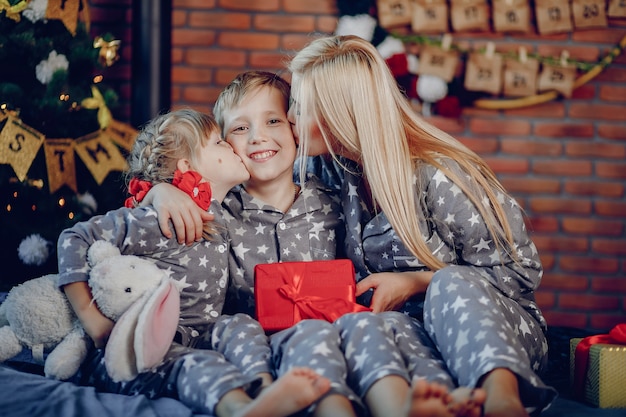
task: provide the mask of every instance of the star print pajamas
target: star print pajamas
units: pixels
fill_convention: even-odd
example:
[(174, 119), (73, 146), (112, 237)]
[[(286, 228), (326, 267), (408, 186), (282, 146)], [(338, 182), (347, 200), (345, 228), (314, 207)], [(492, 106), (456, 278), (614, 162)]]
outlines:
[[(235, 365), (227, 361), (220, 352), (196, 349), (207, 336), (223, 308), (228, 280), (228, 241), (226, 235), (218, 235), (212, 240), (204, 240), (188, 246), (163, 236), (158, 226), (156, 212), (150, 207), (129, 209), (121, 208), (80, 223), (62, 232), (58, 244), (59, 268), (59, 286), (88, 279), (87, 248), (97, 240), (106, 240), (117, 246), (123, 255), (133, 255), (151, 260), (178, 282), (181, 308), (179, 324), (174, 342), (162, 363), (153, 370), (142, 373), (134, 380), (122, 383), (115, 383), (109, 378), (103, 363), (103, 349), (93, 349), (81, 370), (79, 377), (82, 383), (92, 385), (101, 390), (131, 395), (141, 393), (150, 397), (169, 396), (179, 399), (196, 411), (211, 414), (220, 398), (228, 391), (238, 388), (254, 390), (261, 381), (257, 378), (246, 375)], [(221, 221), (222, 207), (214, 201), (210, 210), (216, 217), (217, 223)], [(267, 358), (252, 358), (253, 362)], [(247, 350), (248, 340), (243, 345)]]
[[(506, 367), (519, 375), (521, 399), (528, 408), (544, 409), (555, 397), (556, 391), (542, 382), (538, 375), (547, 363), (546, 323), (535, 302), (534, 291), (540, 282), (543, 271), (536, 249), (527, 233), (520, 208), (513, 198), (498, 191), (498, 196), (512, 229), (515, 242), (517, 263), (507, 254), (498, 252), (477, 209), (465, 194), (438, 168), (427, 164), (416, 171), (415, 179), (425, 185), (423, 194), (417, 196), (425, 216), (419, 220), (427, 245), (438, 258), (448, 265), (435, 273), (424, 297), (413, 297), (403, 307), (401, 311), (415, 318), (415, 336), (422, 346), (404, 353), (405, 357), (430, 352), (425, 359), (440, 366), (417, 367), (408, 374), (442, 382), (442, 371), (449, 372), (455, 385), (474, 386), (484, 374), (498, 367)], [(373, 273), (427, 270), (402, 243), (382, 212), (371, 214), (360, 197), (366, 194), (359, 167), (350, 161), (346, 161), (350, 170), (339, 173), (343, 212), (346, 216), (346, 254), (354, 262), (358, 281)], [(359, 331), (348, 331), (358, 319), (346, 317), (341, 328), (344, 344), (355, 348), (345, 352), (351, 371), (357, 371), (357, 386), (366, 389), (372, 382), (358, 365), (358, 356), (373, 348), (364, 343)], [(393, 315), (383, 318), (388, 328), (379, 323), (369, 328), (370, 344), (382, 344), (389, 331), (397, 335), (405, 329)], [(461, 176), (466, 176), (454, 161), (442, 160), (449, 169)], [(372, 296), (370, 291), (359, 301), (368, 306)], [(373, 356), (368, 362), (377, 363)]]
[[(232, 279), (224, 311), (234, 315), (230, 320), (227, 315), (219, 319), (213, 334), (213, 348), (221, 352), (226, 352), (228, 344), (234, 345), (233, 337), (260, 338), (256, 331), (246, 333), (246, 324), (255, 316), (254, 287), (254, 266), (261, 263), (296, 261), (327, 260), (336, 258), (337, 240), (341, 241), (343, 234), (343, 218), (338, 198), (312, 175), (303, 186), (301, 192), (290, 209), (285, 213), (254, 198), (239, 185), (229, 192), (224, 201), (225, 211), (224, 218), (231, 240), (230, 270)], [(302, 366), (310, 367), (331, 381), (331, 392), (343, 395), (351, 400), (358, 409), (362, 407), (360, 400), (346, 384), (347, 369), (339, 344), (340, 340), (337, 329), (323, 320), (304, 320), (286, 330), (270, 335), (272, 373), (277, 378), (293, 367)], [(254, 372), (262, 371), (264, 365), (260, 363), (254, 367)], [(236, 359), (225, 354), (235, 364)]]

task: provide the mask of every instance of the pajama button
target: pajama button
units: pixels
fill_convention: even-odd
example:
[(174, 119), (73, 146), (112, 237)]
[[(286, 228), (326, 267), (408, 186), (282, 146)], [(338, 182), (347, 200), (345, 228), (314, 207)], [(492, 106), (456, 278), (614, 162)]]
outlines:
[(278, 226), (281, 230), (285, 230), (287, 226), (286, 225), (285, 223), (281, 222), (280, 223), (279, 221)]

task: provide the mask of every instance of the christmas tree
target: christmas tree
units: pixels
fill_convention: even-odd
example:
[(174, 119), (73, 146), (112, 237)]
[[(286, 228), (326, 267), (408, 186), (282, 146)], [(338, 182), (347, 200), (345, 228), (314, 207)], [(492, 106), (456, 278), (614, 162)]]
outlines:
[(122, 172), (125, 167), (125, 153), (133, 143), (134, 129), (114, 120), (111, 113), (117, 102), (117, 94), (103, 82), (105, 70), (117, 60), (119, 43), (108, 34), (93, 38), (89, 35), (89, 9), (86, 0), (10, 0), (0, 2), (0, 132), (0, 225), (1, 231), (0, 262), (4, 271), (0, 275), (0, 290), (5, 291), (15, 284), (34, 277), (57, 271), (56, 244), (60, 232), (78, 221), (122, 205), (125, 194), (125, 186)]

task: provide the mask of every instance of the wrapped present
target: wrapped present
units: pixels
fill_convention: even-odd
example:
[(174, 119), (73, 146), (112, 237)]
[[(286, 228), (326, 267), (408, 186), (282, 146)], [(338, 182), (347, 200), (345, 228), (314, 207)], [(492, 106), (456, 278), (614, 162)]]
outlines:
[(254, 288), (257, 319), (264, 329), (270, 333), (287, 328), (304, 319), (321, 319), (332, 322), (342, 315), (351, 312), (370, 311), (370, 309), (356, 303), (356, 284), (353, 263), (349, 260), (340, 259), (336, 260), (270, 263), (271, 264), (258, 264), (255, 268), (255, 279)]
[(597, 407), (604, 408), (626, 408), (626, 343), (626, 324), (617, 325), (608, 335), (600, 335), (583, 338), (575, 338), (570, 340), (570, 377), (575, 398), (583, 400)]

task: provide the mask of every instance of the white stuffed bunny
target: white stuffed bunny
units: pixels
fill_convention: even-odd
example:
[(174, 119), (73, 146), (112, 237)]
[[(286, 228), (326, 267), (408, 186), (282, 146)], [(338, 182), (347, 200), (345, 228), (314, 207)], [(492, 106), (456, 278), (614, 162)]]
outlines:
[[(105, 363), (108, 373), (115, 382), (128, 380), (160, 363), (171, 344), (178, 324), (180, 309), (180, 297), (175, 282), (151, 261), (130, 255), (121, 255), (118, 248), (105, 241), (97, 241), (89, 248), (88, 259), (91, 267), (89, 282), (93, 298), (101, 312), (116, 323), (105, 347)], [(76, 373), (87, 354), (90, 342), (63, 292), (57, 288), (57, 274), (51, 274), (27, 281), (11, 289), (6, 299), (0, 307), (0, 362), (7, 361), (21, 352), (24, 347), (31, 349), (34, 358), (43, 361), (44, 351), (49, 353), (45, 359), (44, 372), (46, 376), (64, 381)]]

